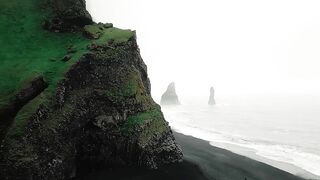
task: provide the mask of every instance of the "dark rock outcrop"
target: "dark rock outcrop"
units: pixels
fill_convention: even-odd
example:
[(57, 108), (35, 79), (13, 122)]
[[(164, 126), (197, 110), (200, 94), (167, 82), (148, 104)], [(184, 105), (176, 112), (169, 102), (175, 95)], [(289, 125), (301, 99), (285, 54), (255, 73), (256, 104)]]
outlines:
[(128, 42), (114, 47), (116, 50), (101, 46), (84, 57), (70, 69), (65, 78), (59, 85), (50, 105), (39, 107), (34, 115), (29, 118), (27, 128), (23, 129), (18, 133), (12, 128), (2, 144), (0, 162), (0, 179), (66, 179), (71, 177), (77, 167), (90, 164), (91, 167), (100, 166), (139, 166), (153, 168), (166, 164), (180, 161), (182, 157), (181, 151), (175, 142), (171, 130), (163, 116), (159, 106), (155, 104), (150, 95), (150, 84), (147, 74), (146, 67), (141, 58), (134, 37)]
[(211, 105), (215, 105), (216, 104), (214, 94), (214, 89), (212, 86), (210, 89), (210, 94), (208, 104)]
[(167, 88), (166, 92), (162, 95), (160, 104), (163, 105), (179, 105), (180, 103), (178, 97), (176, 93), (175, 86), (174, 82), (172, 82), (172, 84), (171, 82)]
[(44, 80), (42, 76), (36, 76), (30, 79), (30, 81), (26, 82), (25, 81), (24, 87), (22, 87), (20, 91), (16, 94), (14, 99), (9, 103), (7, 105), (0, 108), (0, 122), (1, 120), (0, 127), (0, 145), (3, 138), (3, 136), (6, 134), (7, 130), (11, 124), (14, 117), (21, 108), (31, 100), (37, 96), (43, 91), (47, 88), (48, 85)]
[(53, 17), (46, 20), (43, 25), (45, 29), (58, 32), (74, 31), (78, 30), (82, 28), (86, 25), (91, 24), (93, 23), (92, 18), (88, 11), (86, 9), (86, 4), (85, 0), (44, 0), (44, 5), (47, 9), (49, 5), (50, 10), (53, 10), (54, 14)]
[[(17, 96), (21, 99), (31, 100), (25, 107), (31, 114), (20, 113), (20, 118), (15, 118), (13, 123), (5, 134), (0, 147), (0, 180), (62, 180), (74, 177), (78, 169), (90, 167), (128, 167), (133, 166), (138, 167), (157, 168), (165, 164), (179, 162), (182, 158), (182, 151), (176, 143), (170, 127), (163, 117), (160, 106), (155, 103), (150, 94), (150, 85), (146, 66), (141, 58), (135, 35), (127, 40), (107, 41), (100, 40), (98, 44), (92, 43), (87, 54), (83, 55), (66, 73), (64, 78), (60, 81), (55, 89), (55, 93), (43, 101), (41, 90), (46, 87), (43, 79), (37, 80), (28, 88), (28, 92)], [(61, 8), (68, 7), (66, 13), (64, 9), (57, 17), (59, 21), (58, 26), (50, 26), (62, 30), (73, 30), (74, 27), (79, 28), (91, 21), (85, 9), (84, 0), (66, 0), (52, 1), (52, 3), (61, 3)]]

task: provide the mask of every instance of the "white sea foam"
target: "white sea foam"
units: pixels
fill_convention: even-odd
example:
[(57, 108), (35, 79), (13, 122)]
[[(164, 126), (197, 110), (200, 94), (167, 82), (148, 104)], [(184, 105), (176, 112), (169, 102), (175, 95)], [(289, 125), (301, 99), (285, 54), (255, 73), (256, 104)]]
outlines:
[[(208, 141), (214, 146), (218, 143), (224, 143), (250, 149), (256, 155), (271, 160), (293, 165), (313, 174), (312, 178), (320, 179), (320, 145), (317, 144), (320, 134), (320, 130), (318, 125), (319, 121), (311, 123), (314, 116), (308, 116), (306, 111), (301, 117), (305, 117), (304, 121), (298, 122), (294, 113), (288, 113), (285, 108), (278, 111), (275, 117), (270, 117), (270, 113), (263, 111), (259, 113), (259, 109), (250, 107), (245, 110), (238, 107), (218, 106), (214, 109), (203, 106), (182, 106), (177, 107), (163, 108), (165, 116), (175, 131)], [(279, 119), (286, 121), (290, 119), (289, 123), (281, 123)], [(277, 108), (273, 107), (272, 111)], [(308, 122), (308, 117), (311, 122)], [(233, 149), (228, 149), (232, 151)]]

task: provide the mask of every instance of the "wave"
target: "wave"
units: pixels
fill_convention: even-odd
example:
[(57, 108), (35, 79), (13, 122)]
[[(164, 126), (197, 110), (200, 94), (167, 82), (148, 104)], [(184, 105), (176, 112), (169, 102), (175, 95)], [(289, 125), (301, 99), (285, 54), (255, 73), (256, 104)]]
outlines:
[[(175, 116), (174, 118), (170, 117), (167, 119), (174, 130), (180, 133), (191, 136), (208, 141), (209, 141), (212, 146), (214, 146), (218, 143), (224, 143), (242, 147), (252, 149), (256, 155), (272, 160), (289, 164), (293, 165), (313, 174), (320, 177), (320, 155), (315, 154), (304, 151), (299, 147), (289, 145), (277, 144), (273, 142), (262, 140), (250, 139), (246, 137), (239, 135), (228, 135), (220, 132), (214, 131), (199, 127), (194, 124), (192, 124), (184, 119), (186, 117), (180, 116)], [(176, 119), (173, 122), (172, 119)], [(182, 121), (183, 119), (186, 121)]]

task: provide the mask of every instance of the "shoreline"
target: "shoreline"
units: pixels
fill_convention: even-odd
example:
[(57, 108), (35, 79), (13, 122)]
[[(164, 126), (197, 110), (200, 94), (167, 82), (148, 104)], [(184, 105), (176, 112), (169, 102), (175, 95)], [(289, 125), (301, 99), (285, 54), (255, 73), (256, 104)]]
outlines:
[(173, 129), (175, 136), (179, 135), (187, 136), (200, 140), (208, 142), (210, 146), (223, 149), (231, 152), (238, 155), (246, 157), (259, 162), (265, 163), (265, 164), (284, 171), (294, 175), (297, 176), (301, 177), (305, 179), (314, 180), (320, 180), (320, 177), (308, 171), (307, 171), (300, 167), (292, 164), (280, 161), (278, 161), (271, 159), (258, 155), (254, 149), (252, 149), (238, 145), (232, 144), (225, 142), (219, 142), (211, 141), (192, 136), (192, 135), (185, 134), (173, 128)]
[(254, 149), (252, 149), (236, 145), (226, 143), (214, 142), (210, 142), (211, 147), (212, 146), (217, 147), (228, 150), (236, 154), (247, 157), (256, 161), (262, 162), (273, 167), (277, 168), (297, 176), (301, 177), (305, 179), (318, 180), (320, 179), (320, 177), (307, 171), (300, 167), (292, 164), (267, 158), (262, 156), (258, 155)]
[[(207, 141), (212, 146), (228, 150), (234, 153), (266, 164), (306, 179), (320, 180), (320, 175), (318, 169), (318, 161), (319, 157), (318, 152), (310, 152), (304, 149), (304, 146), (295, 144), (299, 141), (293, 143), (292, 141), (286, 142), (283, 135), (281, 140), (273, 142), (271, 137), (265, 139), (258, 133), (256, 137), (252, 134), (240, 131), (235, 133), (228, 133), (228, 128), (223, 127), (227, 125), (232, 121), (221, 122), (218, 120), (212, 120), (212, 122), (206, 122), (207, 119), (212, 117), (208, 115), (215, 111), (219, 112), (230, 113), (230, 112), (219, 111), (219, 106), (213, 110), (204, 108), (206, 106), (197, 109), (198, 106), (187, 106), (185, 107), (177, 106), (172, 108), (163, 107), (162, 109), (173, 131), (202, 140)], [(218, 123), (217, 128), (211, 127), (214, 123)], [(199, 110), (199, 114), (194, 112)], [(222, 118), (218, 116), (216, 119)], [(199, 117), (194, 117), (197, 114)], [(240, 126), (239, 129), (244, 128)]]
[(184, 155), (184, 161), (181, 163), (170, 165), (154, 170), (138, 168), (117, 168), (96, 170), (89, 173), (80, 174), (76, 175), (79, 176), (73, 180), (83, 180), (87, 179), (98, 180), (102, 180), (108, 177), (108, 179), (129, 180), (150, 180), (148, 179), (161, 180), (165, 179), (172, 180), (178, 180), (182, 179), (187, 180), (245, 180), (252, 180), (305, 180), (302, 178), (291, 174), (287, 172), (261, 162), (239, 155), (227, 150), (213, 146), (207, 141), (189, 136), (173, 131), (175, 137), (177, 142), (182, 148)]
[(210, 142), (189, 136), (180, 133), (174, 132), (177, 141), (181, 146), (183, 150), (185, 159), (193, 163), (198, 164), (201, 170), (211, 179), (227, 180), (240, 179), (247, 179), (264, 180), (268, 179), (281, 180), (303, 180), (304, 178), (299, 177), (277, 168), (269, 165), (232, 152), (221, 148), (210, 145)]

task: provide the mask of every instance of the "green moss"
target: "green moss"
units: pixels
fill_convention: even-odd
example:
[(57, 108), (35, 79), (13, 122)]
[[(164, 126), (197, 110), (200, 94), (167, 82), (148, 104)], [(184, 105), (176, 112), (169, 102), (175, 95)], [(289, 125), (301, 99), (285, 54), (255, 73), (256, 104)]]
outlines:
[(121, 87), (120, 92), (122, 96), (129, 97), (135, 95), (140, 90), (142, 90), (143, 86), (140, 85), (141, 81), (137, 73), (130, 73), (128, 77), (127, 76), (127, 80), (123, 86)]
[(84, 28), (84, 30), (88, 36), (89, 35), (92, 38), (97, 39), (104, 33), (105, 29), (110, 28), (114, 27), (113, 26), (112, 24), (106, 24), (98, 23), (100, 24), (86, 25)]
[(85, 31), (93, 35), (100, 35), (102, 33), (102, 29), (100, 29), (104, 27), (103, 26), (95, 25), (86, 25), (84, 28)]
[[(42, 74), (47, 82), (49, 83), (49, 89), (53, 91), (57, 82), (63, 77), (65, 71), (83, 54), (87, 51), (86, 48), (90, 41), (82, 36), (81, 33), (55, 33), (44, 31), (42, 27), (42, 22), (51, 15), (47, 12), (49, 11), (40, 8), (40, 0), (23, 0), (25, 1), (13, 0), (9, 1), (1, 0), (0, 12), (0, 64), (0, 106), (11, 100), (14, 94), (18, 92), (20, 87), (22, 87), (27, 78), (28, 78), (34, 74)], [(71, 45), (73, 45), (77, 51), (71, 60), (66, 63), (60, 60), (67, 54), (67, 48)]]
[(124, 132), (128, 132), (134, 128), (132, 127), (136, 127), (135, 126), (146, 122), (155, 120), (155, 121), (159, 119), (159, 117), (162, 117), (162, 113), (160, 109), (160, 107), (155, 107), (155, 108), (151, 110), (146, 112), (140, 113), (136, 115), (128, 117), (127, 121), (126, 122), (122, 128), (121, 131)]
[(103, 33), (99, 39), (94, 42), (98, 45), (99, 45), (107, 43), (111, 41), (113, 41), (115, 43), (120, 43), (128, 41), (130, 38), (134, 36), (134, 31), (128, 30), (124, 30), (116, 28), (108, 28), (104, 30)]
[(113, 25), (111, 24), (104, 24), (98, 23), (100, 24), (86, 25), (84, 28), (85, 31), (88, 36), (94, 39), (97, 39), (93, 42), (98, 45), (107, 44), (111, 42), (114, 43), (120, 43), (128, 41), (128, 40), (135, 35), (134, 31), (128, 30), (124, 30), (113, 27)]
[(27, 125), (27, 121), (24, 120), (26, 119), (33, 115), (33, 114), (38, 108), (40, 104), (47, 104), (48, 102), (47, 98), (45, 97), (45, 93), (41, 93), (41, 94), (25, 105), (19, 112), (16, 116), (13, 124), (10, 131), (8, 132), (10, 137), (18, 136), (22, 134), (25, 126)]
[(161, 111), (160, 106), (156, 105), (157, 106), (154, 106), (152, 110), (140, 113), (136, 115), (128, 117), (127, 121), (126, 122), (122, 127), (120, 131), (125, 134), (131, 134), (135, 129), (136, 128), (134, 127), (147, 125), (147, 126), (142, 132), (139, 136), (139, 144), (143, 146), (147, 144), (154, 136), (154, 135), (158, 135), (161, 134), (166, 131), (167, 127), (166, 122)]
[[(27, 123), (26, 120), (36, 111), (40, 104), (48, 104), (50, 98), (53, 94), (59, 81), (63, 79), (65, 74), (71, 66), (77, 62), (83, 55), (89, 51), (87, 48), (90, 43), (101, 44), (112, 42), (124, 42), (130, 39), (134, 35), (134, 31), (113, 28), (111, 24), (99, 24), (91, 26), (86, 26), (86, 30), (97, 33), (101, 32), (100, 38), (93, 40), (88, 39), (83, 36), (82, 32), (74, 33), (57, 33), (45, 31), (42, 26), (43, 22), (51, 17), (53, 13), (48, 9), (41, 7), (42, 0), (0, 0), (0, 81), (0, 108), (6, 105), (12, 101), (17, 93), (23, 88), (35, 77), (41, 75), (48, 84), (48, 88), (36, 98), (24, 106), (16, 116), (12, 127), (10, 130), (13, 135), (20, 133)], [(137, 78), (130, 79), (130, 81), (122, 87), (119, 95), (125, 97), (133, 95), (137, 89)], [(76, 51), (68, 62), (63, 62), (62, 60), (71, 45)], [(117, 92), (112, 94), (118, 95)]]
[(160, 115), (161, 117), (161, 112), (160, 108), (157, 107), (149, 111), (141, 113), (138, 114), (133, 116), (129, 116), (126, 122), (122, 128), (121, 131), (124, 132), (128, 132), (133, 129), (136, 125), (139, 125), (144, 123), (148, 121), (153, 121), (151, 120), (158, 119)]
[(18, 89), (24, 89), (28, 87), (29, 85), (30, 87), (31, 82), (37, 78), (41, 76), (42, 75), (36, 72), (33, 73), (31, 73), (26, 77), (25, 77), (21, 83), (19, 85)]
[(166, 131), (168, 127), (166, 122), (163, 117), (162, 112), (155, 121), (154, 119), (149, 125), (148, 128), (143, 131), (139, 138), (139, 144), (143, 146), (147, 145), (152, 138), (156, 135), (160, 135)]
[(110, 97), (117, 98), (122, 98), (133, 97), (138, 94), (144, 93), (145, 91), (145, 89), (139, 76), (138, 72), (130, 72), (122, 78), (121, 82), (119, 82), (120, 86), (116, 88), (106, 91), (106, 95)]
[(126, 100), (128, 98), (134, 98), (137, 104), (141, 105), (144, 109), (150, 109), (155, 106), (155, 104), (153, 100), (146, 90), (140, 76), (138, 72), (132, 71), (133, 72), (129, 72), (123, 77), (119, 81), (120, 86), (105, 91), (105, 95), (112, 101), (117, 103), (118, 102), (122, 102)]

